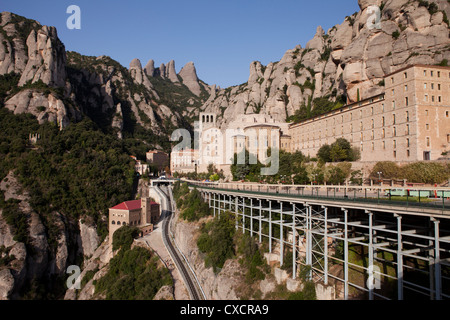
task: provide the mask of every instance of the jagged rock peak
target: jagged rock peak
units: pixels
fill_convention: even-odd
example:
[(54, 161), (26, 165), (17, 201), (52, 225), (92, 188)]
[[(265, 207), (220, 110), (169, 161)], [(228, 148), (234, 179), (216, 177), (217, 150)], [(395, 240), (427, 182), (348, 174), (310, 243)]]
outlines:
[(253, 61), (250, 65), (250, 74), (248, 82), (249, 85), (253, 85), (259, 79), (264, 77), (264, 75), (262, 71), (262, 66), (260, 62), (258, 61)]
[(198, 96), (201, 94), (201, 89), (195, 66), (193, 62), (188, 62), (181, 70), (179, 74), (179, 75), (182, 79), (183, 83), (184, 84), (189, 88), (191, 92)]
[(380, 6), (382, 2), (382, 0), (358, 0), (358, 4), (360, 8), (362, 11), (366, 9), (368, 7), (373, 5)]
[(147, 75), (151, 77), (155, 76), (154, 75), (155, 69), (155, 64), (153, 59), (150, 59), (144, 69)]
[(183, 80), (188, 79), (198, 81), (198, 77), (197, 75), (195, 66), (193, 62), (188, 62), (181, 70), (179, 73)]
[(166, 78), (166, 67), (164, 63), (162, 63), (159, 68), (159, 75), (164, 78)]
[(130, 70), (133, 69), (143, 70), (142, 69), (142, 65), (139, 59), (135, 58), (137, 59), (133, 59), (130, 63)]
[(323, 37), (325, 33), (322, 27), (318, 25), (315, 36), (307, 43), (305, 48), (308, 49), (316, 49), (320, 51), (322, 51), (324, 46), (324, 41)]
[(179, 82), (175, 68), (175, 62), (176, 61), (172, 60), (168, 63), (166, 70), (166, 77), (174, 83)]

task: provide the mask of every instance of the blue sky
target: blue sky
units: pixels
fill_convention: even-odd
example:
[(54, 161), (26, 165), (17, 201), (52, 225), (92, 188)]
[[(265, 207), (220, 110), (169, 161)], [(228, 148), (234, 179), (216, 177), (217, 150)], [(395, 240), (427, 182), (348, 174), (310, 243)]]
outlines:
[[(335, 25), (343, 22), (346, 16), (359, 10), (357, 0), (275, 0), (229, 0), (225, 1), (211, 0), (167, 0), (163, 1), (129, 0), (125, 1), (111, 0), (9, 0), (0, 2), (0, 11), (9, 11), (38, 21), (42, 24), (56, 27), (60, 38), (68, 50), (91, 56), (108, 55), (127, 67), (132, 59), (139, 58), (144, 67), (149, 59), (155, 60), (155, 66), (175, 60), (177, 73), (188, 61), (194, 61), (199, 78), (209, 84), (216, 84), (224, 88), (246, 82), (249, 76), (249, 67), (251, 62), (257, 60), (265, 65), (271, 62), (279, 61), (287, 50), (299, 44), (303, 46), (314, 36), (317, 26), (321, 25), (325, 31)], [(67, 6), (74, 4), (81, 8), (81, 30), (69, 30), (66, 26), (66, 22), (70, 15), (66, 13)]]

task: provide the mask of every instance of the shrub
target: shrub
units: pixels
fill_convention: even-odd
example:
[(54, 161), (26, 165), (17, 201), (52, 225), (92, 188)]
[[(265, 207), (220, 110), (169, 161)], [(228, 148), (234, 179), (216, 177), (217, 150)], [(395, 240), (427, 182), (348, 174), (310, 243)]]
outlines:
[(205, 267), (213, 267), (214, 272), (218, 272), (218, 269), (222, 268), (227, 259), (232, 258), (234, 254), (233, 238), (235, 233), (235, 222), (234, 215), (228, 212), (225, 212), (208, 223), (202, 226), (201, 230), (201, 234), (197, 242), (198, 249), (205, 254)]
[(131, 249), (122, 248), (116, 256), (110, 261), (108, 272), (100, 279), (95, 283), (96, 293), (105, 294), (107, 300), (152, 300), (160, 288), (165, 285), (174, 285), (169, 272), (166, 268), (158, 267), (159, 258), (152, 255), (147, 249), (140, 247)]
[(128, 226), (122, 226), (122, 227), (115, 231), (113, 235), (113, 251), (123, 248), (127, 249), (131, 248), (131, 246), (135, 238), (137, 238), (140, 232), (139, 228)]
[[(386, 179), (395, 179), (399, 177), (399, 171), (400, 171), (399, 167), (395, 162), (387, 161), (383, 161), (375, 164), (370, 174), (370, 177), (374, 179), (378, 179), (380, 177)], [(382, 172), (380, 176), (379, 177), (378, 172)]]
[(393, 39), (398, 39), (400, 35), (400, 32), (397, 30), (393, 32), (392, 35)]

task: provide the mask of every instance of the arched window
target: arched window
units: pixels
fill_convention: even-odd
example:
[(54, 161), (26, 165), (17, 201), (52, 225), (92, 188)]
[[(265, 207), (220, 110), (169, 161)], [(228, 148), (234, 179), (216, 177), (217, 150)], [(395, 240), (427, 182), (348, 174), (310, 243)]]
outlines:
[(126, 222), (123, 222), (123, 226), (126, 226), (127, 225)]
[(111, 222), (114, 226), (116, 224), (114, 220)]
[(121, 225), (121, 222), (119, 221), (117, 221), (117, 225)]

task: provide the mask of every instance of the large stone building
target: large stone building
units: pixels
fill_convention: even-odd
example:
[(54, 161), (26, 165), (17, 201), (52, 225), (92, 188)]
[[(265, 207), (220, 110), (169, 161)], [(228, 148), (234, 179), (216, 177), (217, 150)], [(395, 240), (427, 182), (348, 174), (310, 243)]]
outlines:
[(264, 152), (268, 147), (281, 149), (290, 152), (300, 151), (307, 156), (315, 157), (319, 149), (326, 144), (331, 144), (339, 138), (345, 138), (356, 148), (360, 150), (362, 162), (389, 161), (403, 162), (429, 160), (437, 160), (450, 149), (450, 67), (413, 65), (384, 76), (384, 92), (296, 124), (280, 123), (273, 120), (269, 115), (259, 114), (244, 114), (220, 129), (216, 124), (216, 115), (209, 113), (201, 113), (199, 122), (195, 126), (198, 138), (197, 148), (171, 154), (172, 172), (205, 172), (210, 162), (229, 175), (234, 153), (238, 153), (245, 148), (258, 156), (260, 162), (264, 161)]
[(450, 142), (450, 103), (449, 99), (450, 87), (450, 67), (420, 65), (416, 65), (403, 68), (385, 76), (385, 93), (357, 102), (297, 124), (290, 125), (291, 147), (292, 152), (299, 150), (313, 158), (324, 144), (331, 144), (338, 138), (342, 137), (350, 141), (353, 146), (359, 148), (361, 152), (361, 161), (397, 161), (401, 162), (431, 160), (439, 159), (443, 154), (449, 150)]
[(153, 231), (153, 225), (157, 223), (160, 217), (160, 206), (157, 202), (150, 201), (150, 198), (144, 198), (139, 200), (126, 201), (109, 209), (109, 240), (112, 244), (113, 235), (116, 230), (125, 225), (134, 226), (140, 229), (143, 236)]
[(169, 158), (168, 154), (162, 151), (158, 150), (154, 150), (146, 153), (146, 157), (148, 164), (156, 166), (159, 171), (163, 171), (169, 164)]

